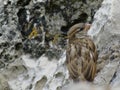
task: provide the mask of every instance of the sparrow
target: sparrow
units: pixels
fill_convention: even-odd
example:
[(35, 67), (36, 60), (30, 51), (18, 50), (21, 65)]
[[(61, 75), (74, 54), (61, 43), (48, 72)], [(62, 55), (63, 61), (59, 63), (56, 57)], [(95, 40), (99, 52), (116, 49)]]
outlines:
[(90, 37), (91, 36), (87, 35), (87, 31), (88, 31), (91, 25), (89, 24), (82, 23), (78, 23), (78, 24), (73, 25), (69, 30), (67, 33), (68, 42), (67, 42), (66, 59), (66, 65), (69, 72), (70, 78), (72, 78), (74, 82), (75, 81), (91, 81), (89, 82), (93, 81), (96, 73), (96, 67), (98, 56), (97, 51), (95, 45), (93, 41)]

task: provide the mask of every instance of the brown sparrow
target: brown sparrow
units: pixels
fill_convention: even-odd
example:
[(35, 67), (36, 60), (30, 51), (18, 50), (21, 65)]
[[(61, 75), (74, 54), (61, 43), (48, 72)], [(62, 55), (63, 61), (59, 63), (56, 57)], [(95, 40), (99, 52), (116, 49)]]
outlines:
[(94, 43), (91, 39), (90, 36), (87, 35), (87, 32), (90, 27), (90, 24), (80, 23), (73, 25), (69, 30), (67, 34), (68, 36), (68, 40), (66, 54), (66, 63), (69, 73), (70, 77), (75, 81), (78, 80), (76, 81), (82, 80), (93, 81), (96, 73), (96, 64), (98, 57), (96, 48)]

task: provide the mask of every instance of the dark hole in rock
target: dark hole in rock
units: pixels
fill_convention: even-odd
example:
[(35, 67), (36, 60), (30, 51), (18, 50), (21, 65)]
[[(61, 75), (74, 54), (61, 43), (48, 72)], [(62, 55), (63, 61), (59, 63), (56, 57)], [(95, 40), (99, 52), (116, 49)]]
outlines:
[(86, 0), (82, 0), (83, 3), (87, 4), (87, 1)]
[(0, 54), (0, 58), (4, 57), (4, 53), (6, 53), (6, 50), (4, 48), (3, 50)]
[(20, 8), (17, 14), (19, 23), (22, 27), (27, 21), (26, 20), (26, 13), (27, 15), (26, 10), (25, 8)]
[(29, 4), (31, 0), (18, 0), (17, 3), (17, 5), (22, 6), (24, 6), (29, 5)]
[(100, 52), (100, 50), (97, 50), (98, 55)]
[(9, 45), (9, 43), (7, 42), (3, 43), (2, 44), (3, 47), (8, 47)]
[(20, 42), (18, 43), (16, 43), (15, 46), (15, 50), (19, 50), (23, 48), (23, 44)]
[(29, 89), (31, 90), (33, 86), (34, 85), (30, 84)]
[(96, 13), (94, 9), (91, 9), (91, 19), (90, 23), (92, 23), (93, 22), (95, 13)]
[(5, 58), (4, 62), (9, 63), (15, 62), (13, 61), (16, 60), (12, 58), (13, 56), (8, 55), (10, 54), (5, 54), (7, 55), (4, 55), (4, 60)]
[(37, 81), (36, 85), (35, 86), (35, 90), (42, 90), (47, 81), (47, 77), (45, 76), (43, 76), (41, 80)]
[(11, 19), (14, 21), (17, 19), (13, 18)]
[(72, 26), (77, 23), (83, 22), (84, 23), (87, 21), (88, 15), (87, 13), (83, 12), (84, 13), (80, 14), (78, 18), (72, 21), (74, 22), (70, 25)]
[(8, 4), (11, 4), (11, 1), (8, 0)]
[(111, 57), (110, 55), (110, 59), (111, 61), (115, 59), (116, 58), (113, 54)]
[(68, 31), (70, 27), (74, 25), (74, 24), (81, 23), (81, 22), (84, 23), (87, 21), (88, 15), (87, 13), (83, 12), (84, 13), (80, 14), (78, 18), (73, 20), (72, 23), (68, 23), (66, 26), (62, 26), (61, 29), (62, 32), (66, 34), (67, 34)]
[(0, 63), (0, 69), (5, 67), (5, 65), (1, 60)]
[(63, 76), (63, 73), (61, 72), (57, 72), (59, 73), (55, 74), (55, 77), (58, 78)]
[(0, 33), (0, 36), (2, 36), (2, 33)]
[(23, 12), (27, 9), (23, 8), (20, 8), (17, 14), (18, 17), (23, 14), (21, 13)]
[(13, 31), (10, 31), (9, 33), (14, 36), (17, 34)]
[(58, 86), (56, 90), (62, 90), (62, 87), (60, 85), (59, 88)]
[(11, 60), (12, 58), (13, 57), (8, 58)]
[(70, 26), (66, 25), (68, 26), (62, 26), (61, 29), (62, 32), (67, 35), (68, 29), (69, 31)]
[(18, 55), (13, 56), (16, 58), (18, 58)]
[(34, 10), (35, 9), (40, 9), (40, 6), (35, 6)]

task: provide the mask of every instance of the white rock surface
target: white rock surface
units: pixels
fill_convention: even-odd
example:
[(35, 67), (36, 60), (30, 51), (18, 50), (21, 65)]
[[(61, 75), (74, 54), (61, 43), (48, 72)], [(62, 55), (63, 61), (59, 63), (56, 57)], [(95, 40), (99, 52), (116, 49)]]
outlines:
[[(119, 10), (120, 6), (120, 0), (104, 0), (101, 7), (96, 13), (94, 19), (94, 21), (91, 28), (88, 33), (88, 34), (92, 36), (96, 44), (100, 50), (104, 47), (110, 46), (108, 45), (111, 44), (112, 41), (114, 43), (113, 46), (117, 44), (118, 43), (120, 43), (119, 41), (120, 39), (120, 14)], [(119, 68), (118, 68), (120, 64), (119, 62), (120, 58), (119, 58), (115, 61), (111, 61), (109, 60), (107, 65), (105, 65), (105, 67), (98, 73), (97, 77), (96, 77), (94, 82), (98, 84), (99, 85), (106, 85), (106, 84), (108, 85), (113, 76), (115, 72), (117, 72), (116, 77), (113, 81), (111, 85), (116, 86), (120, 85), (120, 83), (118, 79), (120, 77)], [(112, 52), (111, 55), (113, 54)], [(119, 50), (118, 51), (119, 53)]]
[(43, 56), (38, 59), (39, 60), (31, 59), (29, 56), (29, 55), (22, 56), (23, 65), (25, 66), (27, 70), (26, 70), (27, 72), (17, 76), (16, 78), (12, 79), (9, 81), (9, 85), (11, 86), (12, 90), (55, 90), (59, 87), (60, 87), (65, 84), (67, 79), (68, 79), (68, 73), (64, 65), (65, 59), (65, 51), (63, 55), (61, 58), (58, 63), (58, 60), (55, 60), (49, 61), (47, 57)]
[(91, 28), (88, 33), (89, 35), (93, 36), (95, 41), (97, 45), (101, 47), (105, 45), (105, 44), (111, 40), (111, 38), (110, 40), (111, 36), (117, 35), (120, 36), (120, 29), (119, 31), (120, 25), (120, 20), (119, 22), (120, 16), (119, 18), (120, 14), (119, 10), (120, 6), (119, 3), (120, 5), (120, 0), (104, 0), (101, 7), (97, 12), (95, 15), (94, 20), (94, 21)]
[(119, 90), (120, 88), (118, 87), (113, 87), (107, 86), (103, 86), (99, 87), (101, 86), (96, 86), (89, 83), (82, 82), (82, 83), (75, 84), (71, 84), (70, 83), (69, 88), (67, 87), (64, 89), (62, 90)]

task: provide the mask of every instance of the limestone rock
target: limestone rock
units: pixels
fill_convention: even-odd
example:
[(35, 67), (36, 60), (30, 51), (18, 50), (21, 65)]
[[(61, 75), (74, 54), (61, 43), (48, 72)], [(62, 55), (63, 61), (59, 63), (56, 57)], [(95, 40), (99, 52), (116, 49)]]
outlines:
[[(109, 84), (116, 87), (120, 82), (119, 78), (120, 74), (119, 75), (120, 67), (119, 69), (120, 51), (120, 34), (119, 30), (120, 26), (119, 16), (120, 12), (118, 12), (120, 2), (117, 0), (105, 0), (102, 2), (102, 0), (73, 0), (69, 1), (61, 0), (58, 1), (54, 0), (23, 0), (23, 2), (20, 0), (4, 0), (0, 0), (0, 58), (0, 90), (40, 90), (38, 89), (47, 90), (60, 90), (66, 87), (72, 86), (73, 90), (75, 90), (74, 85), (70, 83), (73, 81), (69, 79), (69, 75), (65, 64), (66, 52), (65, 54), (66, 43), (65, 45), (66, 40), (65, 38), (67, 29), (75, 23), (80, 22), (87, 22), (85, 21), (93, 22), (88, 34), (92, 35), (98, 49), (99, 54), (98, 65), (98, 72), (95, 79), (94, 84), (97, 85), (107, 85)], [(37, 33), (37, 35), (41, 35), (37, 38), (30, 39), (29, 36), (32, 30), (36, 30), (32, 26), (37, 25), (45, 29), (46, 34), (41, 31)], [(80, 83), (82, 84), (75, 86), (83, 90), (93, 90), (93, 88), (96, 90), (100, 89), (106, 90), (110, 88), (93, 86)], [(25, 32), (30, 30), (30, 32), (27, 32), (26, 37), (22, 34), (21, 30), (26, 30)], [(111, 90), (120, 90), (118, 88), (111, 87)], [(29, 22), (27, 29), (24, 25)], [(100, 8), (97, 12), (97, 10), (100, 6)], [(18, 12), (22, 12), (19, 15)], [(32, 35), (36, 36), (36, 33)], [(45, 41), (46, 42), (42, 42), (42, 40)], [(35, 17), (38, 16), (38, 18)]]
[[(120, 13), (117, 11), (119, 7), (119, 0), (113, 1), (115, 0), (108, 1), (110, 0), (104, 0), (101, 7), (96, 13), (94, 17), (94, 20), (91, 28), (88, 33), (89, 35), (93, 36), (93, 38), (95, 42), (98, 47), (99, 53), (99, 58), (98, 63), (99, 67), (100, 65), (102, 66), (101, 70), (97, 75), (95, 79), (95, 83), (99, 84), (100, 85), (109, 85), (111, 82), (113, 86), (113, 80), (115, 84), (115, 82), (118, 82), (116, 78), (118, 78), (119, 74), (116, 72), (119, 72), (119, 62), (120, 48), (119, 50), (120, 44), (120, 35), (118, 27), (119, 28), (120, 28), (119, 23), (119, 17)], [(105, 64), (100, 64), (102, 62)]]

